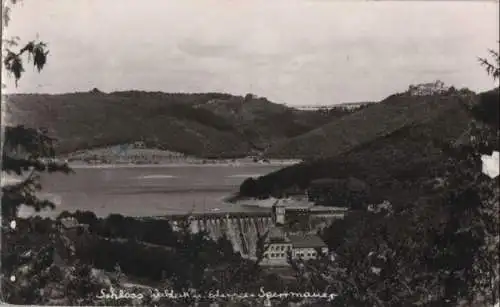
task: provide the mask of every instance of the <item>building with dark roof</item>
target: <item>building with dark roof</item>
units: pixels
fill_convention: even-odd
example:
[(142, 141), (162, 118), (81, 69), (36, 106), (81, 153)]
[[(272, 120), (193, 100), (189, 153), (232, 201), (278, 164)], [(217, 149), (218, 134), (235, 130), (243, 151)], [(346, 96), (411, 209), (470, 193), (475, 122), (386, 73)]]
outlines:
[(281, 210), (277, 210), (279, 206), (278, 202), (273, 205), (273, 219), (276, 224), (269, 229), (265, 242), (266, 249), (264, 253), (264, 258), (261, 264), (266, 265), (284, 266), (288, 265), (288, 254), (291, 254), (292, 259), (299, 259), (308, 260), (315, 259), (320, 256), (328, 254), (328, 248), (324, 241), (316, 234), (296, 235), (288, 235), (283, 224), (279, 223), (283, 218), (277, 218), (276, 215), (283, 214)]
[(328, 252), (328, 248), (324, 241), (320, 237), (316, 235), (309, 234), (307, 235), (290, 235), (289, 239), (292, 245), (292, 258), (298, 258), (306, 260), (315, 259), (321, 255), (326, 255)]
[(289, 238), (294, 248), (323, 248), (327, 247), (326, 243), (318, 236), (309, 234), (310, 235), (290, 235)]
[(264, 258), (262, 262), (263, 265), (274, 265), (278, 266), (287, 265), (287, 253), (292, 251), (292, 244), (282, 226), (274, 226), (269, 229), (267, 237), (265, 241), (265, 246), (267, 247), (264, 253)]

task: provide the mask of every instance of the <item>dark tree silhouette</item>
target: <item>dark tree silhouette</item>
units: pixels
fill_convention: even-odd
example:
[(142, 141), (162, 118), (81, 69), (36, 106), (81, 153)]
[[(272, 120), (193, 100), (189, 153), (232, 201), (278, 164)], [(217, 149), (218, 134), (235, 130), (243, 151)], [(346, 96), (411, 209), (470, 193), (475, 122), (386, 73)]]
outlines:
[[(39, 172), (71, 172), (67, 164), (57, 162), (55, 158), (54, 141), (44, 129), (35, 129), (22, 126), (5, 126), (3, 130), (2, 147), (2, 171), (9, 175), (15, 174), (25, 178), (21, 182), (13, 185), (2, 186), (2, 219), (6, 221), (15, 217), (21, 204), (32, 207), (37, 211), (55, 206), (50, 202), (35, 197), (35, 192), (41, 189), (39, 178)], [(23, 57), (27, 58), (40, 71), (46, 65), (48, 52), (44, 42), (31, 41), (17, 51), (12, 50), (18, 45), (19, 38), (12, 38), (3, 49), (4, 69), (15, 77), (16, 86), (24, 71)], [(10, 8), (9, 4), (16, 4), (18, 0), (2, 1), (4, 12), (4, 28), (8, 26)]]
[[(87, 297), (97, 284), (72, 283), (73, 278), (80, 279), (84, 274), (89, 278), (90, 270), (79, 266), (72, 267), (77, 271), (67, 271), (60, 265), (54, 263), (55, 256), (66, 252), (70, 247), (53, 223), (48, 227), (42, 227), (46, 231), (40, 231), (38, 219), (18, 219), (19, 206), (24, 205), (33, 208), (37, 211), (55, 207), (52, 202), (38, 198), (36, 192), (42, 189), (39, 174), (43, 172), (49, 173), (58, 172), (70, 173), (71, 171), (67, 164), (58, 162), (55, 158), (54, 141), (44, 129), (37, 129), (20, 126), (9, 126), (2, 122), (2, 142), (1, 154), (3, 174), (20, 176), (21, 180), (16, 183), (2, 182), (1, 202), (2, 208), (2, 265), (1, 288), (2, 300), (16, 304), (45, 304), (51, 302), (52, 295), (43, 292), (60, 277), (66, 275), (68, 283), (66, 289), (61, 290), (64, 294), (62, 304), (83, 303), (89, 304), (89, 300), (81, 302), (80, 298)], [(20, 37), (14, 37), (3, 42), (3, 69), (14, 77), (16, 87), (25, 70), (24, 59), (32, 63), (39, 73), (47, 62), (48, 51), (46, 43), (33, 41), (26, 43), (23, 47), (19, 47)], [(2, 4), (3, 14), (3, 29), (9, 25), (11, 7), (19, 0), (3, 0)], [(9, 227), (11, 221), (18, 221), (14, 230)], [(2, 83), (2, 89), (7, 87)], [(51, 286), (50, 292), (55, 289)]]
[(490, 55), (493, 59), (493, 62), (490, 62), (488, 59), (479, 57), (478, 59), (481, 65), (485, 68), (487, 73), (491, 76), (492, 76), (494, 80), (500, 79), (500, 56), (499, 52), (492, 49), (488, 50), (488, 51)]
[[(430, 306), (456, 306), (464, 303), (471, 306), (492, 306), (499, 301), (499, 260), (498, 255), (499, 243), (498, 234), (500, 230), (498, 217), (499, 205), (499, 177), (491, 178), (482, 173), (481, 156), (499, 150), (498, 124), (491, 112), (498, 109), (499, 100), (498, 89), (479, 95), (475, 105), (468, 109), (474, 117), (462, 143), (443, 144), (444, 159), (440, 160), (435, 176), (443, 180), (441, 185), (405, 204), (395, 203), (395, 214), (384, 212), (377, 213), (363, 212), (349, 213), (345, 220), (337, 223), (325, 230), (325, 237), (338, 256), (334, 262), (324, 258), (320, 262), (292, 266), (297, 270), (301, 286), (304, 291), (313, 285), (318, 286), (329, 285), (334, 292), (339, 294), (333, 306), (398, 306), (415, 304)], [(487, 71), (494, 79), (498, 79), (498, 67), (483, 61)], [(461, 99), (470, 99), (469, 95), (463, 95)], [(332, 239), (340, 234), (342, 239)], [(499, 53), (490, 52), (498, 58)]]

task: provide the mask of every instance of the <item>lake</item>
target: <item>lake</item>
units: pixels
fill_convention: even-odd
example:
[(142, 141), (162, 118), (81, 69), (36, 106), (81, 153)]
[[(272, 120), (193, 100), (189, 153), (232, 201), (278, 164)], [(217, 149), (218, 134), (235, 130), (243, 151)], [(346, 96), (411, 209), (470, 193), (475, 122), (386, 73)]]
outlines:
[[(280, 165), (254, 164), (238, 166), (217, 165), (167, 166), (117, 167), (107, 168), (75, 168), (75, 174), (68, 175), (60, 174), (53, 174), (42, 177), (43, 192), (41, 196), (50, 199), (58, 205), (54, 211), (40, 213), (40, 215), (53, 217), (63, 211), (87, 210), (92, 211), (99, 216), (106, 216), (112, 213), (117, 213), (130, 216), (149, 216), (191, 212), (210, 212), (215, 210), (219, 212), (249, 211), (262, 210), (251, 207), (226, 203), (222, 200), (227, 196), (237, 191), (239, 186), (246, 178), (260, 176), (284, 167)], [(24, 216), (32, 214), (27, 208), (22, 208), (20, 215)]]

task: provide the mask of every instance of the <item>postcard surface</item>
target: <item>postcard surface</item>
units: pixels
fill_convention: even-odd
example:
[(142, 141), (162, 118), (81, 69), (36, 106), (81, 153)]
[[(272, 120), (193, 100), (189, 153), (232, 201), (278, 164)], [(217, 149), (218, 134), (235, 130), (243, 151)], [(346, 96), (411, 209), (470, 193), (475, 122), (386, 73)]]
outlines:
[(80, 0), (2, 0), (1, 241), (1, 301), (15, 305), (119, 306), (493, 306), (499, 302), (499, 63), (499, 1), (432, 1), (226, 0), (116, 1)]

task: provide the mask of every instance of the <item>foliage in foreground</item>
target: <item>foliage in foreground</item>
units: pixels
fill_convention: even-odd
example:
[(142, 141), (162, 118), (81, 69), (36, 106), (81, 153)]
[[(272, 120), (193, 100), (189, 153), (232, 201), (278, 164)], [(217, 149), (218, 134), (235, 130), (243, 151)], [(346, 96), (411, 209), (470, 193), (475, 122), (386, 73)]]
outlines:
[[(462, 300), (493, 304), (498, 301), (499, 278), (498, 273), (498, 211), (499, 195), (498, 180), (485, 177), (480, 171), (479, 155), (498, 149), (498, 124), (493, 123), (491, 115), (484, 113), (479, 117), (485, 124), (478, 123), (469, 131), (467, 143), (448, 148), (447, 172), (441, 174), (441, 183), (430, 193), (409, 203), (405, 202), (393, 203), (393, 209), (374, 214), (365, 212), (354, 218), (344, 229), (344, 240), (333, 245), (339, 257), (335, 263), (325, 259), (309, 263), (291, 263), (298, 272), (296, 276), (303, 291), (328, 288), (340, 294), (335, 304), (339, 306), (399, 306), (404, 305), (453, 306)], [(43, 132), (19, 127), (6, 130), (2, 151), (2, 171), (29, 175), (19, 183), (2, 187), (2, 299), (15, 304), (53, 304), (70, 305), (95, 304), (94, 293), (107, 284), (93, 276), (91, 265), (61, 259), (60, 254), (71, 253), (72, 247), (53, 223), (45, 224), (36, 219), (19, 222), (14, 231), (8, 227), (8, 222), (16, 217), (17, 210), (22, 203), (39, 210), (52, 205), (37, 198), (35, 192), (41, 188), (35, 173), (43, 171), (68, 171), (66, 166), (55, 163), (51, 142)], [(200, 264), (195, 260), (206, 259), (202, 236), (192, 236), (185, 228), (174, 245), (184, 269), (170, 281), (182, 288), (210, 286), (228, 290), (243, 287), (247, 277), (257, 270), (255, 263), (235, 263), (209, 267)], [(24, 71), (21, 56), (31, 54), (38, 70), (45, 66), (47, 53), (44, 44), (31, 42), (16, 52), (8, 49), (3, 66), (18, 80)], [(481, 61), (493, 78), (498, 78), (498, 53), (493, 52), (497, 65)], [(234, 272), (230, 278), (220, 273)], [(498, 99), (491, 104), (498, 109)]]
[[(369, 212), (353, 212), (345, 220), (333, 224), (324, 234), (331, 247), (336, 251), (338, 257), (335, 263), (325, 261), (309, 265), (306, 270), (312, 277), (301, 284), (317, 287), (329, 285), (340, 295), (336, 302), (341, 306), (397, 306), (413, 304), (419, 306), (454, 306), (465, 303), (482, 306), (490, 306), (499, 301), (499, 260), (497, 252), (499, 248), (499, 177), (493, 179), (482, 173), (481, 155), (498, 151), (498, 124), (485, 114), (477, 121), (473, 121), (464, 142), (443, 148), (448, 158), (442, 161), (444, 171), (438, 174), (439, 178), (432, 190), (410, 202), (392, 202), (392, 208), (375, 213)], [(482, 102), (493, 108), (498, 108), (498, 96), (490, 96), (494, 101)], [(483, 106), (474, 109), (476, 115), (484, 111)]]

